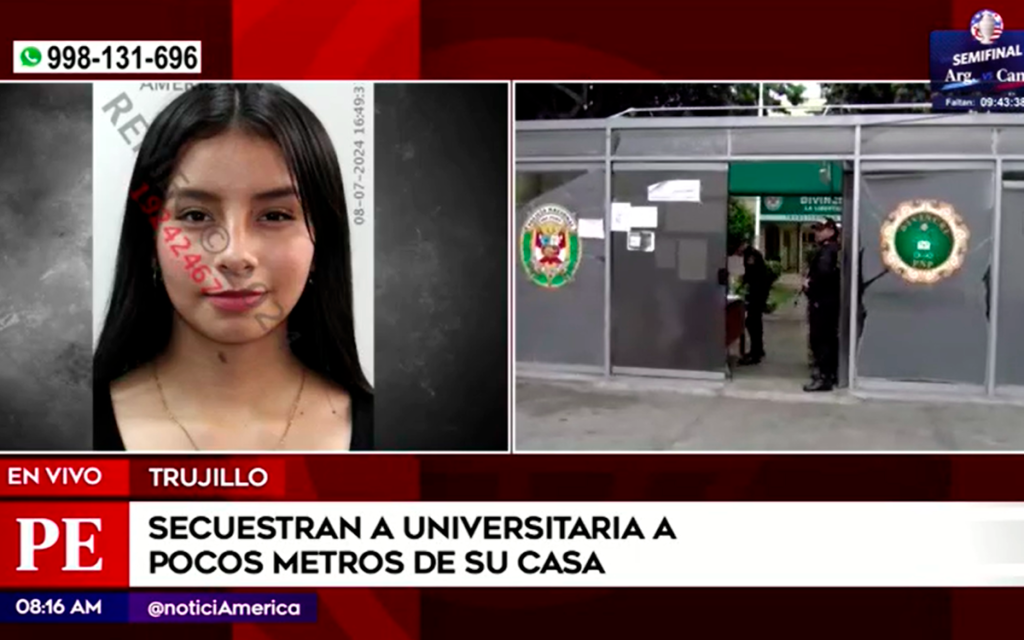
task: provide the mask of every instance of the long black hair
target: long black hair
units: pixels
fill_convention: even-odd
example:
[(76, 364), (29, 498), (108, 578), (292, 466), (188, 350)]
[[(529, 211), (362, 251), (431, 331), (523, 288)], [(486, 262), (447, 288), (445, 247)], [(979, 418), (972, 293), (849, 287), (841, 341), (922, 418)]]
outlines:
[(291, 351), (306, 367), (345, 389), (353, 397), (372, 397), (372, 389), (362, 371), (355, 340), (349, 227), (339, 160), (324, 126), (306, 105), (281, 87), (270, 84), (198, 84), (180, 95), (153, 120), (140, 146), (126, 202), (110, 305), (94, 358), (94, 390), (109, 404), (110, 383), (155, 358), (169, 346), (174, 310), (164, 286), (154, 284), (153, 271), (156, 247), (148, 202), (163, 202), (184, 146), (193, 141), (210, 138), (234, 127), (276, 142), (281, 149), (297, 187), (308, 227), (314, 230), (313, 283), (307, 285), (287, 320)]

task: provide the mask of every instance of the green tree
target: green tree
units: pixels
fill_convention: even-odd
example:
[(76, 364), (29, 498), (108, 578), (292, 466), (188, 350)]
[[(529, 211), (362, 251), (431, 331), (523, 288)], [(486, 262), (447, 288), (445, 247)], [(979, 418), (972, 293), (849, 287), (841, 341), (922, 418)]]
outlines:
[[(828, 105), (902, 105), (918, 103), (930, 103), (932, 98), (929, 83), (822, 83), (822, 96)], [(860, 110), (856, 109), (844, 109), (842, 113), (899, 113), (906, 112), (906, 107), (894, 107), (891, 111), (887, 109)]]
[[(596, 83), (579, 84), (529, 83), (516, 85), (516, 119), (524, 120), (606, 118), (634, 108), (757, 106), (760, 88), (758, 83)], [(782, 106), (784, 98), (791, 106), (803, 103), (805, 87), (800, 84), (766, 83), (764, 87), (764, 105), (769, 106)], [(717, 110), (708, 112), (675, 110), (667, 112), (638, 114), (643, 116), (756, 115), (756, 110)]]
[(754, 213), (746, 201), (736, 198), (730, 198), (729, 203), (727, 229), (727, 242), (729, 254), (734, 253), (742, 241), (752, 241), (755, 234), (755, 217)]

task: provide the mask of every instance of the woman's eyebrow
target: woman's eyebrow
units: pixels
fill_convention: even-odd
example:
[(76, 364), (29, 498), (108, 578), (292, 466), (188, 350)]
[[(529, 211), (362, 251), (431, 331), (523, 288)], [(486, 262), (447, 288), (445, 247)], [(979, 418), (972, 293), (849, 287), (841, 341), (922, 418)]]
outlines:
[(289, 185), (275, 188), (260, 192), (254, 195), (252, 199), (259, 200), (270, 200), (279, 199), (287, 197), (293, 197), (298, 198), (298, 195), (294, 187)]
[(200, 189), (188, 187), (183, 187), (179, 188), (173, 187), (169, 190), (168, 199), (187, 198), (207, 202), (217, 202), (221, 200), (220, 196), (212, 192)]
[[(193, 199), (205, 202), (218, 202), (222, 200), (221, 196), (216, 193), (201, 189), (189, 187), (183, 187), (179, 188), (171, 188), (168, 198), (186, 198)], [(294, 187), (290, 186), (282, 186), (259, 192), (253, 195), (253, 200), (271, 200), (280, 199), (286, 197), (298, 197), (297, 193)]]

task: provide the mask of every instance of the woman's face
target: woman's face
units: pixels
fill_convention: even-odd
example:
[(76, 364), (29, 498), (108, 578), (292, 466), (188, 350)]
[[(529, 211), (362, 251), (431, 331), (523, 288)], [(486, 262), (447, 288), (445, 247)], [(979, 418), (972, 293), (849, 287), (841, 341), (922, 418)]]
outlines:
[(274, 142), (235, 130), (187, 145), (172, 178), (167, 203), (169, 218), (161, 223), (156, 233), (157, 253), (162, 279), (176, 312), (189, 326), (208, 338), (220, 343), (239, 344), (255, 340), (282, 326), (299, 299), (309, 278), (314, 248), (294, 184), (281, 150)]

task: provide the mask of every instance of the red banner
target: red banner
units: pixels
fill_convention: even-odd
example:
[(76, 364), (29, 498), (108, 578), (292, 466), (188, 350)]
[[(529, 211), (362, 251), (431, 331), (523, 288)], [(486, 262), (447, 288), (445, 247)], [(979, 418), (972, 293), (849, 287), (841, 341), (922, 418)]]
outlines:
[(128, 460), (70, 458), (66, 459), (27, 458), (23, 459), (0, 459), (0, 496), (19, 497), (38, 497), (42, 496), (69, 497), (127, 496), (129, 492), (129, 464)]
[(241, 499), (268, 499), (281, 498), (286, 495), (286, 481), (285, 460), (280, 458), (248, 457), (221, 458), (217, 457), (191, 458), (150, 458), (133, 459), (131, 467), (132, 497), (169, 499), (178, 498), (208, 499), (219, 498), (236, 500)]

